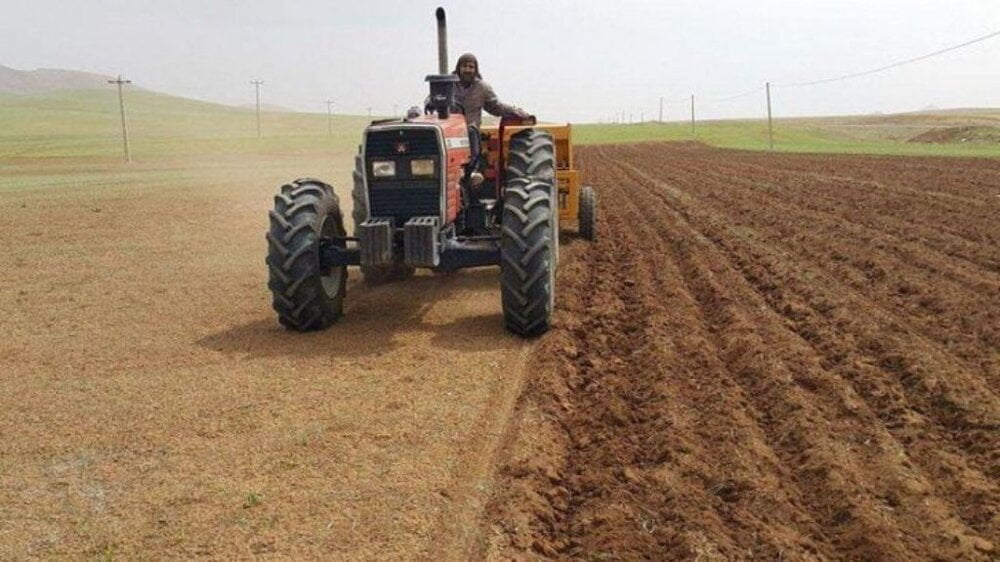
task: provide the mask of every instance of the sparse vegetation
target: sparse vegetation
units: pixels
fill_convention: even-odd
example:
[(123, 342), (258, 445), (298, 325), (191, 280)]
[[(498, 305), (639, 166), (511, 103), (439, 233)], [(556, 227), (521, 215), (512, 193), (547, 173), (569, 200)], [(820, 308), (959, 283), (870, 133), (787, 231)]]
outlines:
[[(952, 142), (942, 141), (924, 144), (909, 142), (912, 136), (945, 127), (950, 123), (978, 122), (982, 117), (980, 113), (918, 114), (877, 117), (847, 117), (780, 119), (775, 121), (775, 151), (783, 152), (881, 154), (940, 156), (973, 156), (1000, 157), (1000, 144), (985, 136), (978, 136), (985, 142)], [(688, 122), (650, 122), (628, 125), (588, 124), (576, 126), (576, 138), (580, 144), (626, 143), (649, 141), (676, 141), (695, 140), (719, 147), (761, 151), (768, 149), (767, 123), (762, 120), (724, 120), (697, 122), (694, 135)], [(1000, 109), (994, 113), (1000, 123)]]
[(248, 509), (256, 506), (262, 503), (264, 498), (262, 494), (255, 491), (251, 491), (246, 494), (243, 504), (243, 509)]

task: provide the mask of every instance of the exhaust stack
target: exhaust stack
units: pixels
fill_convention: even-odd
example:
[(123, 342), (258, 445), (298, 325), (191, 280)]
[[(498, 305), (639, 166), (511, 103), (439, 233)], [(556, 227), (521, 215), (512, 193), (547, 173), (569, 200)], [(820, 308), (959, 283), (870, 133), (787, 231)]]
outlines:
[(439, 75), (448, 74), (448, 56), (447, 33), (447, 28), (445, 11), (442, 7), (438, 7), (435, 11), (437, 23), (438, 53), (438, 65)]
[(425, 79), (430, 85), (430, 94), (425, 111), (428, 112), (435, 111), (441, 120), (449, 117), (454, 98), (454, 85), (459, 81), (458, 77), (448, 72), (447, 29), (445, 11), (442, 7), (438, 7), (435, 12), (437, 24), (438, 54), (438, 75), (428, 75)]

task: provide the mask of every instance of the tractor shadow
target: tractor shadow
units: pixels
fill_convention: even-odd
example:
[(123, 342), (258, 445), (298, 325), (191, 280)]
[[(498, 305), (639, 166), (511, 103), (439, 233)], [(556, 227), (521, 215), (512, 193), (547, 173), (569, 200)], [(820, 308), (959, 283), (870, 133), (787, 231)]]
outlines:
[[(273, 357), (370, 357), (389, 353), (421, 337), (421, 333), (430, 335), (430, 346), (465, 351), (517, 349), (531, 343), (505, 331), (500, 304), (498, 271), (494, 268), (483, 268), (438, 275), (422, 272), (408, 280), (369, 287), (357, 279), (361, 276), (353, 271), (347, 292), (344, 315), (337, 323), (323, 331), (298, 333), (284, 329), (270, 313), (250, 322), (230, 327), (196, 341), (199, 346), (226, 354), (252, 358)], [(495, 307), (483, 307), (484, 300), (493, 300)], [(472, 311), (463, 316), (462, 308), (471, 307)], [(496, 309), (483, 313), (484, 308)]]

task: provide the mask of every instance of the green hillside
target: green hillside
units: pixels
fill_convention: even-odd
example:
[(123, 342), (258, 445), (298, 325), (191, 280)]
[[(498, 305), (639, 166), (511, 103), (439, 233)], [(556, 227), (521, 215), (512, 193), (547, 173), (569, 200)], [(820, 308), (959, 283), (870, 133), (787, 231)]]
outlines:
[[(135, 159), (169, 156), (251, 153), (271, 154), (319, 149), (341, 152), (353, 150), (369, 117), (334, 115), (332, 136), (327, 134), (327, 115), (318, 113), (262, 112), (263, 139), (256, 138), (255, 111), (133, 89), (125, 94), (132, 148)], [(1000, 156), (1000, 109), (940, 111), (879, 116), (783, 119), (775, 121), (775, 149), (781, 151), (973, 156)], [(25, 95), (0, 94), (0, 158), (121, 157), (121, 136), (117, 96), (114, 88), (99, 90), (74, 90)], [(578, 144), (613, 143), (667, 140), (695, 140), (722, 147), (756, 150), (768, 149), (767, 124), (761, 120), (699, 121), (693, 134), (689, 123), (682, 122), (623, 125), (585, 124), (575, 126), (575, 139)], [(927, 142), (912, 142), (923, 134)]]
[[(811, 152), (1000, 157), (1000, 109), (980, 109), (886, 115), (780, 119), (774, 121), (775, 150), (789, 152)], [(655, 140), (669, 141), (694, 140), (721, 147), (751, 150), (769, 150), (767, 122), (763, 120), (721, 120), (698, 122), (693, 132), (689, 122), (647, 123), (627, 125), (586, 124), (575, 127), (575, 140), (581, 144), (641, 142)], [(917, 137), (935, 138), (935, 142), (916, 142)], [(925, 135), (929, 132), (941, 133), (936, 135)]]
[[(293, 150), (317, 145), (347, 147), (358, 144), (359, 132), (370, 119), (358, 116), (333, 116), (333, 136), (328, 135), (327, 115), (323, 114), (276, 112), (261, 112), (263, 139), (256, 139), (255, 111), (143, 91), (131, 91), (125, 94), (131, 144), (134, 156), (185, 154), (214, 151), (230, 153), (249, 151)], [(29, 95), (0, 94), (0, 156), (37, 157), (74, 157), (116, 155), (121, 152), (121, 133), (117, 93), (111, 89), (66, 91)]]

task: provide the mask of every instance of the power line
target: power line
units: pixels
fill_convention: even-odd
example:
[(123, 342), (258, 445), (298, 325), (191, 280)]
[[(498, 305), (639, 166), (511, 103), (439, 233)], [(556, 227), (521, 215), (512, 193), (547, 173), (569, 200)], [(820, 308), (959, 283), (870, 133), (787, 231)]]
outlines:
[(712, 103), (719, 103), (731, 101), (754, 94), (762, 91), (766, 88), (758, 87), (751, 90), (740, 93), (722, 98), (710, 98), (705, 101)]
[(814, 85), (840, 81), (872, 74), (880, 72), (933, 57), (1000, 36), (1000, 30), (998, 30), (983, 36), (952, 46), (923, 55), (894, 63), (873, 69), (830, 78), (805, 82), (782, 84), (772, 84), (772, 86), (781, 87), (794, 87)]

